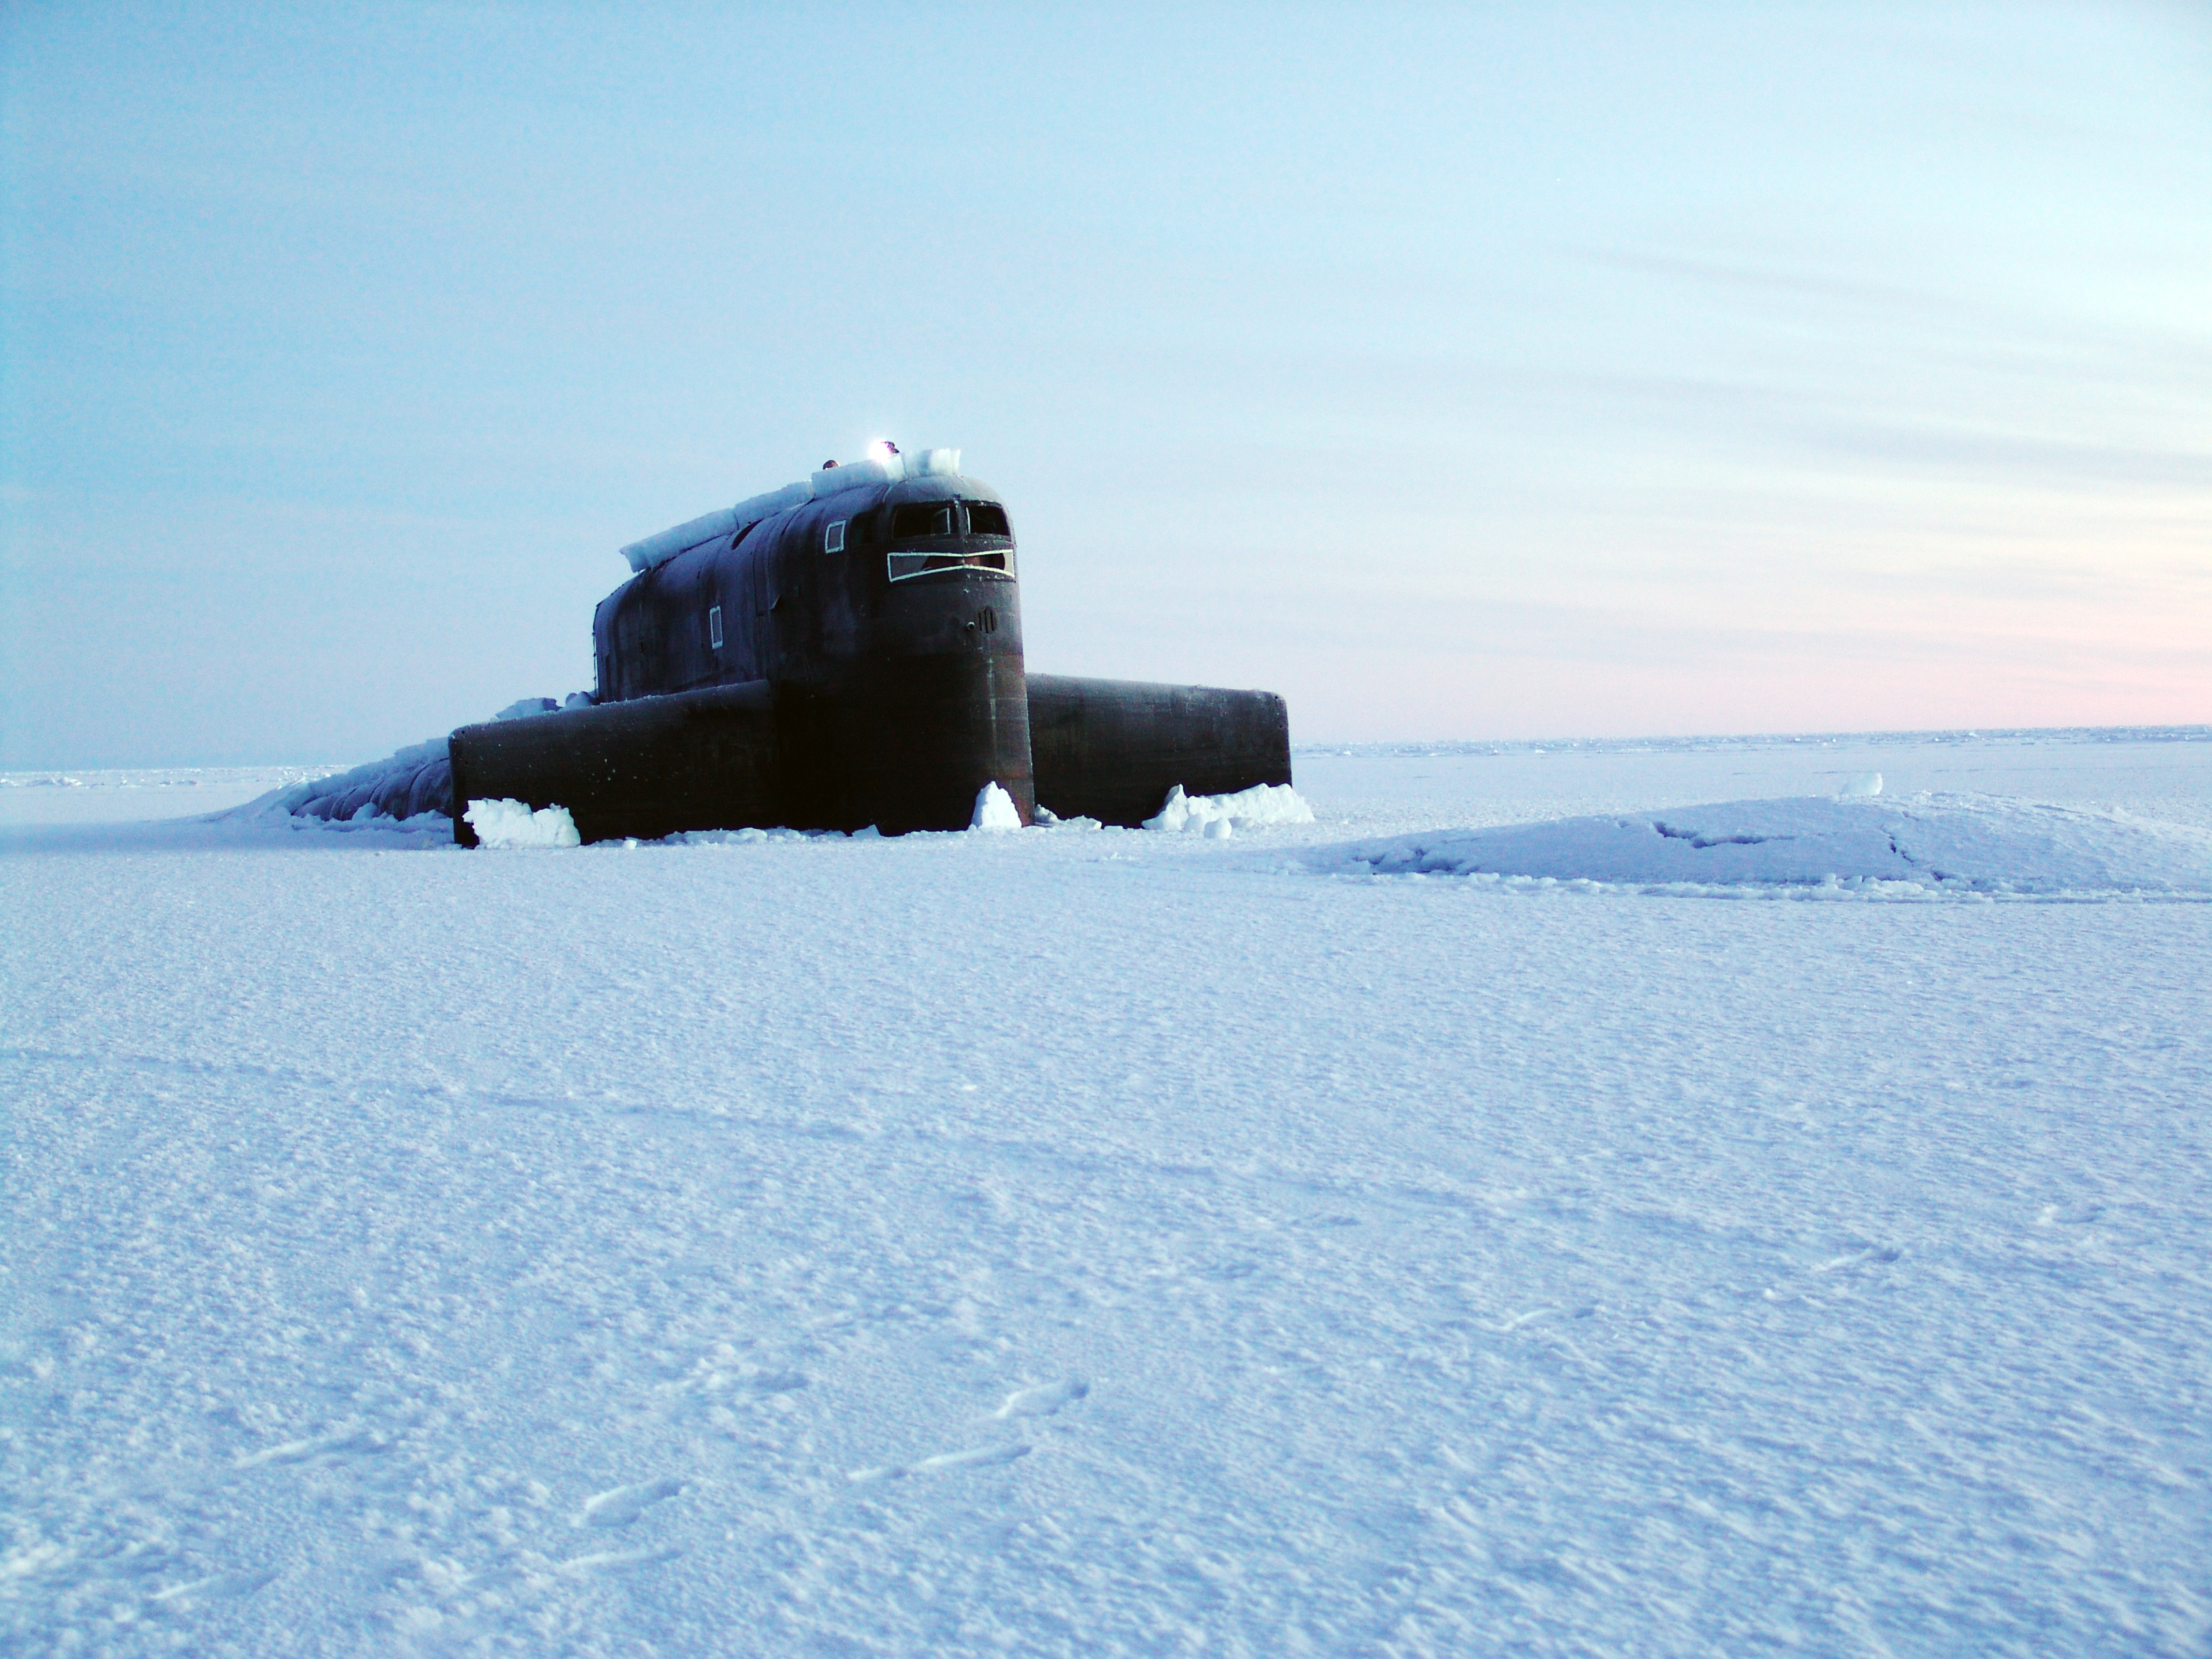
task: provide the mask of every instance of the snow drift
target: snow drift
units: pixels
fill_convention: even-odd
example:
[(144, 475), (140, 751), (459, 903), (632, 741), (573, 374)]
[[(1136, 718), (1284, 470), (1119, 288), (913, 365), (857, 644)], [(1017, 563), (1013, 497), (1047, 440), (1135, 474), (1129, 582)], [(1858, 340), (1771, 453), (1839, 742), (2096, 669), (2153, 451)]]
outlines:
[(240, 810), (249, 813), (264, 811), (336, 822), (349, 822), (363, 815), (404, 820), (432, 812), (451, 815), (451, 776), (447, 738), (441, 736), (401, 750), (387, 758), (277, 790)]
[(1992, 797), (1932, 796), (1888, 801), (1863, 793), (1841, 798), (1753, 800), (1476, 830), (1448, 830), (1328, 849), (1316, 855), (1324, 864), (1361, 866), (1381, 873), (1435, 873), (1684, 887), (1879, 885), (1990, 893), (2047, 894), (2075, 891), (2212, 892), (2212, 832), (2111, 813), (2081, 811)]
[(1172, 832), (1211, 832), (1218, 824), (1244, 828), (1256, 825), (1310, 823), (1315, 820), (1310, 807), (1291, 786), (1259, 784), (1235, 793), (1189, 797), (1180, 784), (1172, 787), (1160, 813), (1145, 822), (1144, 829)]
[(488, 848), (571, 848), (581, 845), (581, 837), (567, 808), (556, 805), (533, 811), (526, 803), (509, 799), (471, 800), (465, 814), (465, 821), (474, 829), (481, 846)]
[(1009, 793), (994, 781), (986, 784), (977, 794), (970, 828), (977, 830), (998, 832), (1019, 830), (1022, 826), (1018, 811)]

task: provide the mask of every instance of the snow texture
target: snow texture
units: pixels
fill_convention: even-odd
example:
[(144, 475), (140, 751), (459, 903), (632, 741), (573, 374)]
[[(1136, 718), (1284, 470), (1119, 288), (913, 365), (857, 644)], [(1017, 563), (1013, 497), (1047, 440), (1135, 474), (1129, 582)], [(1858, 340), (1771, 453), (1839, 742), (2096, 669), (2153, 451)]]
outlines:
[(914, 453), (876, 456), (816, 470), (806, 479), (748, 498), (732, 507), (718, 509), (621, 548), (633, 571), (641, 573), (684, 552), (817, 499), (866, 485), (899, 482), (902, 478), (958, 473), (961, 454), (960, 449), (937, 447)]
[(1009, 793), (996, 782), (987, 783), (977, 793), (970, 828), (976, 830), (1000, 832), (1022, 829), (1018, 810)]
[(1315, 820), (1310, 808), (1292, 786), (1261, 784), (1233, 793), (1194, 797), (1187, 796), (1182, 785), (1172, 786), (1160, 813), (1145, 821), (1144, 829), (1169, 832), (1204, 831), (1226, 839), (1227, 827), (1310, 823)]
[(808, 481), (813, 499), (820, 500), (856, 488), (897, 482), (905, 475), (902, 457), (893, 456), (881, 459), (871, 458), (815, 471)]
[[(0, 780), (0, 1651), (120, 1655), (2203, 1655), (2211, 1637), (2212, 901), (2180, 880), (2212, 819), (2212, 732), (2153, 734), (1299, 754), (1313, 823), (1240, 824), (1232, 841), (1077, 826), (884, 839), (744, 831), (526, 859), (459, 851), (447, 834), (260, 811), (142, 823), (102, 800), (225, 803), (281, 775), (42, 774)], [(1838, 845), (1901, 807), (1908, 851), (1960, 830), (1986, 881), (1642, 883), (1433, 874), (1347, 850), (1601, 821), (1595, 849), (1778, 827)], [(1880, 769), (1882, 798), (1836, 801), (1843, 780)], [(1765, 857), (1729, 840), (1663, 856)]]
[(567, 808), (556, 805), (534, 811), (526, 804), (512, 799), (470, 800), (464, 816), (483, 847), (495, 848), (550, 848), (580, 846), (581, 837)]

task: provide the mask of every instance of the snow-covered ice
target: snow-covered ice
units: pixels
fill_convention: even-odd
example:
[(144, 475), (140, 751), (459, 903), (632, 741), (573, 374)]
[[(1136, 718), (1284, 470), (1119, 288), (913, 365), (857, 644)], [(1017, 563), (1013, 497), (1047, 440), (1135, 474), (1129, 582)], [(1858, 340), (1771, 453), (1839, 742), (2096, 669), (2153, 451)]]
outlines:
[(1876, 803), (1862, 789), (1847, 798), (1754, 800), (1400, 837), (1342, 848), (1336, 856), (1382, 872), (1437, 872), (1653, 885), (1847, 889), (1897, 896), (1935, 892), (1987, 895), (2135, 892), (2212, 895), (2212, 830), (2143, 821), (2118, 811), (2088, 812), (1999, 799), (1932, 795)]
[(51, 770), (0, 773), (0, 831), (25, 825), (161, 819), (233, 808), (341, 769), (335, 767), (267, 766), (262, 767)]
[[(442, 736), (403, 748), (390, 757), (341, 771), (313, 773), (252, 803), (252, 809), (349, 823), (379, 817), (404, 820), (433, 811), (451, 812), (451, 775), (447, 738)], [(525, 705), (519, 703), (493, 718), (518, 718)]]
[[(94, 775), (0, 793), (82, 806), (0, 819), (0, 1645), (9, 1652), (202, 1653), (2203, 1653), (2211, 1635), (2212, 904), (2190, 872), (2212, 823), (2212, 733), (2185, 732), (1300, 752), (1312, 823), (1240, 823), (1229, 841), (1085, 827), (886, 839), (753, 831), (524, 858), (455, 850), (444, 821), (320, 821), (262, 811), (134, 823)], [(1996, 862), (1847, 889), (1715, 830), (1871, 849), (1860, 830), (1894, 823), (1904, 854), (1940, 844)], [(1516, 837), (1578, 875), (1486, 875), (1486, 854)], [(1659, 857), (1751, 860), (1717, 875), (1589, 861), (1662, 842)], [(1735, 902), (1741, 896), (1899, 896), (1914, 902)]]

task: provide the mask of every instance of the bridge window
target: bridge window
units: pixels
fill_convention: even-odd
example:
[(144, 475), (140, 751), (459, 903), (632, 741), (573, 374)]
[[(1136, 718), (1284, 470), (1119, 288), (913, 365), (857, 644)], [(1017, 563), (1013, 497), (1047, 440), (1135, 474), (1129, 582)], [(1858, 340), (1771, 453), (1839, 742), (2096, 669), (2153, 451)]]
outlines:
[(1002, 505), (993, 502), (970, 501), (966, 504), (970, 535), (1012, 538), (1006, 514)]
[(833, 554), (844, 551), (848, 521), (841, 520), (830, 524), (825, 530), (824, 553)]
[(718, 650), (723, 646), (722, 613), (720, 605), (710, 607), (708, 615), (711, 648)]
[(948, 537), (956, 534), (953, 525), (953, 505), (950, 501), (901, 504), (894, 511), (890, 534), (894, 540), (934, 537)]

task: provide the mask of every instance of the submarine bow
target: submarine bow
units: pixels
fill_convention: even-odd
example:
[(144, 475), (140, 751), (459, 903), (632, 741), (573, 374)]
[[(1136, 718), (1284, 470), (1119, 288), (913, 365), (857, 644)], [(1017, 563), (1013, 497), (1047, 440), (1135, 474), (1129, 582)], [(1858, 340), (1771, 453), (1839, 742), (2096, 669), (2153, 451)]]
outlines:
[(1174, 785), (1197, 795), (1291, 781), (1287, 708), (1270, 692), (1028, 675), (1024, 656), (1016, 537), (1005, 503), (989, 486), (961, 472), (957, 449), (903, 456), (884, 445), (869, 461), (825, 466), (804, 481), (695, 519), (622, 549), (635, 574), (599, 604), (592, 623), (597, 690), (591, 706), (459, 727), (448, 740), (455, 839), (473, 845), (466, 804), (488, 798), (568, 808), (584, 841), (709, 829), (781, 826), (901, 831), (966, 828), (982, 787), (1000, 784), (1026, 824), (1038, 811), (1131, 825), (1155, 813)]

